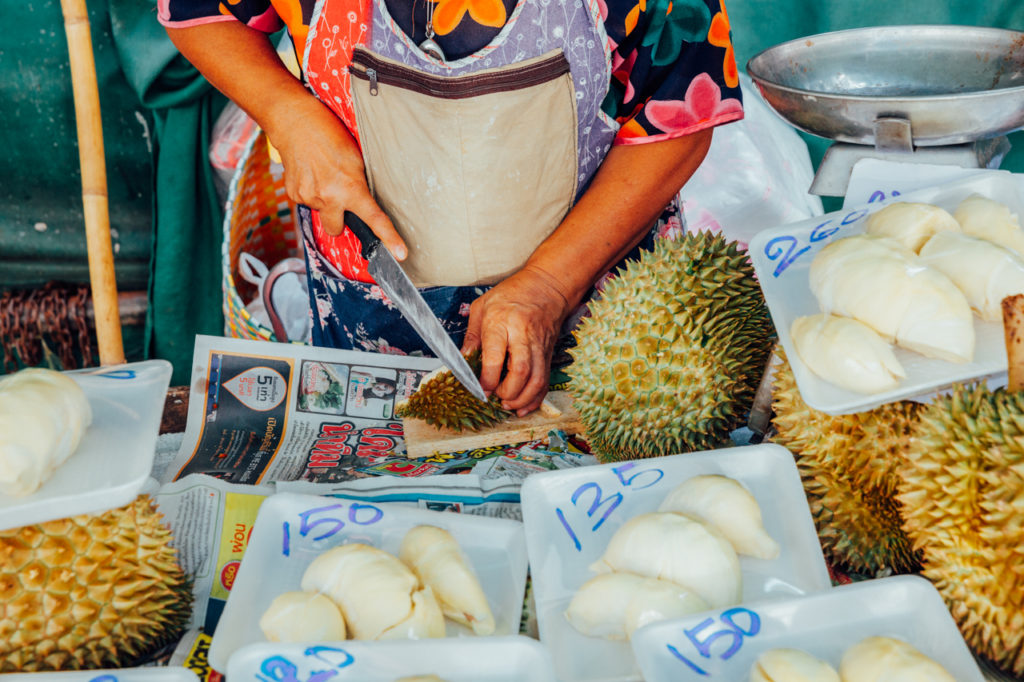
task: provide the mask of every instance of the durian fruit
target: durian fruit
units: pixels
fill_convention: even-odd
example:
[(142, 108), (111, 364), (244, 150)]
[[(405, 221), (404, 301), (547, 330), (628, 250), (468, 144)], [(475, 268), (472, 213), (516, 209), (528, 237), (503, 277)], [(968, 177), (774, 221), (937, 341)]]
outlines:
[(923, 410), (900, 473), (899, 498), (903, 504), (904, 529), (923, 554), (924, 576), (931, 580), (942, 595), (970, 648), (1015, 676), (1024, 676), (1024, 477), (1024, 393), (1000, 389), (993, 392), (979, 385), (955, 387), (950, 395), (941, 396)]
[(962, 201), (955, 210), (953, 214), (965, 234), (993, 242), (1013, 251), (1019, 256), (1024, 257), (1024, 232), (1021, 228), (1018, 216), (1010, 211), (1009, 206), (977, 194), (973, 194)]
[(351, 543), (335, 547), (319, 555), (307, 568), (301, 580), (301, 590), (322, 593), (339, 606), (349, 629), (355, 638), (371, 640), (384, 637), (387, 631), (392, 639), (401, 633), (411, 633), (418, 637), (444, 637), (443, 615), (430, 588), (421, 589), (419, 581), (409, 568), (390, 553), (362, 543)]
[(913, 572), (919, 567), (919, 557), (901, 526), (900, 505), (896, 498), (898, 471), (909, 442), (909, 435), (922, 406), (909, 401), (899, 401), (866, 412), (841, 416), (831, 416), (810, 408), (800, 396), (792, 371), (780, 349), (781, 362), (776, 368), (773, 393), (774, 425), (778, 434), (772, 439), (794, 453), (823, 550), (830, 562), (855, 573), (873, 576), (890, 572), (901, 573)]
[(471, 627), (476, 635), (489, 635), (494, 633), (495, 621), (486, 597), (477, 577), (454, 537), (446, 530), (434, 526), (425, 525), (412, 528), (405, 535), (400, 547), (399, 558), (409, 566), (425, 586), (431, 587), (436, 595), (445, 615), (455, 621)]
[(346, 639), (346, 630), (344, 620), (338, 606), (326, 596), (315, 592), (288, 591), (276, 597), (259, 620), (260, 629), (268, 640), (274, 642), (303, 642), (340, 641)]
[(713, 526), (730, 542), (737, 553), (763, 559), (775, 559), (780, 553), (779, 544), (769, 536), (763, 526), (761, 509), (753, 495), (737, 481), (721, 475), (702, 475), (692, 477), (675, 487), (662, 502), (657, 511), (680, 512), (694, 516)]
[(91, 407), (81, 387), (67, 375), (49, 369), (29, 368), (0, 378), (0, 495), (25, 496), (37, 490), (76, 450), (92, 419)]
[(946, 274), (964, 294), (971, 307), (986, 321), (1002, 321), (1001, 301), (1008, 296), (1024, 293), (1024, 260), (1013, 251), (992, 242), (960, 233), (947, 232), (936, 235), (925, 244), (920, 253), (922, 260), (928, 265)]
[(728, 444), (728, 434), (745, 419), (774, 341), (774, 328), (747, 257), (734, 243), (708, 233), (691, 233), (677, 239), (663, 239), (610, 280), (575, 333), (578, 344), (571, 352), (574, 361), (566, 370), (570, 378), (569, 388), (594, 454), (604, 462), (710, 449)]
[(961, 228), (954, 216), (940, 207), (925, 203), (909, 202), (895, 202), (870, 215), (865, 222), (865, 233), (869, 235), (887, 237), (894, 239), (910, 250), (916, 252), (935, 234), (945, 231), (961, 232)]
[(125, 507), (93, 515), (81, 515), (0, 532), (0, 673), (131, 667), (180, 637), (191, 615), (192, 587), (176, 560), (171, 536), (152, 500), (144, 495)]
[(646, 624), (687, 615), (709, 609), (708, 604), (691, 590), (671, 582), (625, 572), (602, 573), (584, 583), (574, 595), (566, 611), (566, 618), (575, 629), (584, 635), (619, 640), (630, 638), (636, 629)]
[(801, 360), (814, 374), (842, 388), (860, 393), (869, 394), (895, 389), (906, 375), (891, 346), (872, 328), (852, 318), (820, 314), (796, 318), (791, 327), (791, 338)]
[(877, 636), (867, 638), (850, 647), (844, 652), (840, 665), (840, 675), (843, 682), (956, 682), (954, 678), (938, 663), (923, 654), (909, 643), (894, 638)]
[(839, 674), (827, 663), (818, 659), (806, 652), (798, 649), (780, 648), (766, 651), (760, 654), (751, 670), (749, 682), (840, 682)]
[(714, 608), (733, 605), (741, 600), (742, 577), (737, 555), (729, 541), (713, 527), (685, 514), (672, 512), (654, 512), (635, 516), (620, 527), (611, 538), (602, 557), (589, 568), (597, 572), (623, 572), (670, 581), (689, 589)]
[[(486, 403), (481, 402), (469, 392), (447, 367), (441, 367), (423, 377), (414, 393), (396, 404), (395, 416), (402, 419), (409, 418), (419, 419), (439, 428), (446, 428), (458, 432), (465, 430), (477, 430), (503, 421), (511, 417), (512, 413), (501, 408), (500, 399), (493, 393)], [(479, 375), (482, 367), (479, 348), (466, 356), (468, 364), (475, 374)]]
[(887, 340), (926, 356), (959, 363), (969, 362), (974, 355), (975, 335), (971, 310), (964, 295), (946, 275), (925, 265), (916, 254), (890, 238), (858, 235), (837, 240), (824, 247), (812, 260), (809, 271), (809, 285), (823, 312), (854, 318), (870, 326)]

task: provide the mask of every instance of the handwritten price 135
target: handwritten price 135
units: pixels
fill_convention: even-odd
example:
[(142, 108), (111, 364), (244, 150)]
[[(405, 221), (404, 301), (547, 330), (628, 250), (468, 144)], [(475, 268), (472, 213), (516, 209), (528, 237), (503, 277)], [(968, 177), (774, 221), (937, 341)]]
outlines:
[[(311, 540), (318, 541), (331, 537), (342, 530), (349, 523), (361, 526), (370, 526), (380, 521), (385, 514), (380, 508), (373, 505), (354, 503), (332, 505), (308, 509), (298, 514), (298, 535), (303, 538), (315, 533)], [(292, 527), (290, 521), (283, 521), (282, 554), (289, 557), (291, 550)], [(347, 507), (347, 512), (341, 512)]]
[[(692, 628), (682, 630), (688, 642), (682, 648), (671, 644), (666, 645), (669, 652), (678, 660), (701, 676), (712, 676), (691, 659), (692, 654), (686, 655), (680, 649), (687, 651), (692, 648), (700, 658), (712, 659), (711, 647), (717, 642), (721, 641), (729, 646), (717, 656), (724, 661), (728, 660), (738, 653), (747, 639), (755, 636), (760, 632), (761, 624), (759, 614), (749, 609), (737, 607), (722, 612), (717, 619), (708, 618)], [(746, 627), (739, 625), (736, 621), (737, 616), (746, 620)]]
[(354, 664), (354, 657), (345, 650), (328, 646), (311, 646), (302, 653), (305, 658), (316, 659), (332, 667), (328, 669), (312, 671), (306, 681), (299, 680), (298, 675), (299, 667), (286, 657), (279, 655), (270, 656), (263, 661), (260, 666), (260, 673), (253, 676), (261, 682), (323, 682), (337, 675), (339, 670)]
[[(588, 482), (579, 486), (570, 497), (571, 504), (576, 507), (587, 493), (591, 493), (592, 502), (586, 512), (587, 517), (592, 519), (600, 511), (601, 513), (596, 522), (590, 529), (591, 533), (597, 531), (624, 500), (622, 492), (617, 492), (607, 497), (599, 484), (595, 482)], [(628, 478), (624, 475), (638, 465), (634, 462), (629, 462), (610, 469), (615, 475), (620, 486), (627, 491), (636, 491), (651, 487), (660, 481), (664, 475), (663, 470), (651, 468), (635, 472)], [(577, 551), (582, 551), (582, 543), (560, 507), (555, 507), (555, 514), (572, 541)], [(639, 485), (642, 479), (643, 485)]]

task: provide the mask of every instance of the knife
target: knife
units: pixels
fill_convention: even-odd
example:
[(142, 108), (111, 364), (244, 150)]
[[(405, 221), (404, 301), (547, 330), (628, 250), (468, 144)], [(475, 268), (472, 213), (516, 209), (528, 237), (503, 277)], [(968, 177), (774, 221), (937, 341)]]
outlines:
[(442, 360), (453, 374), (474, 397), (483, 402), (487, 402), (487, 398), (477, 377), (438, 319), (394, 257), (382, 244), (381, 240), (361, 218), (349, 211), (344, 212), (344, 222), (361, 241), (361, 255), (367, 260), (370, 274), (396, 306), (404, 317), (438, 358)]

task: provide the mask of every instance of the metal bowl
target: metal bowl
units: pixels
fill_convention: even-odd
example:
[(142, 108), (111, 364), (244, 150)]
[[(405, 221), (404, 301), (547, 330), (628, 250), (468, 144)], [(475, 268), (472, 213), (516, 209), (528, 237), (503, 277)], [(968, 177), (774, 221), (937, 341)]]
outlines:
[(814, 135), (859, 144), (875, 144), (875, 119), (890, 117), (908, 119), (915, 146), (953, 145), (993, 137), (1024, 127), (1024, 32), (990, 28), (922, 25), (877, 27), (830, 32), (784, 43), (761, 52), (748, 62), (747, 71), (771, 106), (793, 125)]

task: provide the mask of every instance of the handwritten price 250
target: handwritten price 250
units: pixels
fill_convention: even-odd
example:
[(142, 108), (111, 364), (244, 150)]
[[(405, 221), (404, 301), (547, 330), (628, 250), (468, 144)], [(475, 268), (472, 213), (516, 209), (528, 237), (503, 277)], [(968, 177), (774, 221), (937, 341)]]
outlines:
[[(299, 522), (297, 531), (300, 537), (304, 538), (311, 535), (319, 527), (318, 534), (311, 538), (314, 542), (331, 537), (342, 530), (349, 523), (361, 526), (373, 525), (383, 519), (384, 513), (380, 508), (373, 505), (354, 503), (347, 504), (347, 513), (330, 513), (336, 510), (345, 509), (346, 505), (341, 503), (327, 506), (309, 509), (298, 514)], [(283, 525), (282, 552), (283, 556), (289, 556), (291, 551), (292, 528), (289, 521), (284, 521)]]

